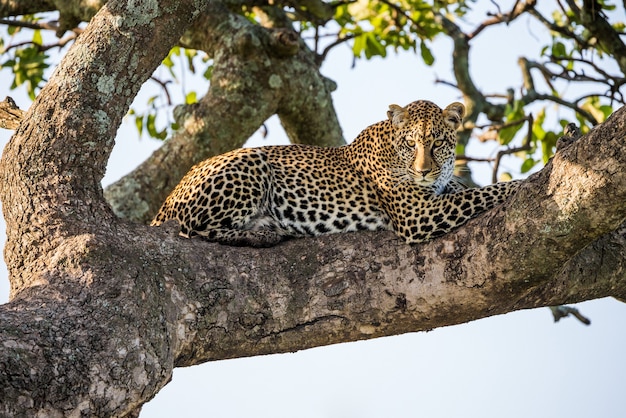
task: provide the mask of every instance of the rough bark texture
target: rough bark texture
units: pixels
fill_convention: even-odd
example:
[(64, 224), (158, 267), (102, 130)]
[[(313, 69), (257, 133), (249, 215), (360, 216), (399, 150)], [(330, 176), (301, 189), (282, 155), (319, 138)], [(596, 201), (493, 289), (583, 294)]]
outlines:
[(174, 367), (220, 359), (291, 351), (322, 345), (430, 329), (519, 309), (566, 303), (607, 296), (626, 297), (626, 109), (620, 109), (608, 121), (557, 154), (547, 167), (526, 181), (512, 200), (448, 235), (423, 245), (407, 246), (390, 233), (355, 233), (289, 241), (271, 249), (234, 248), (178, 237), (176, 225), (151, 228), (116, 217), (106, 203), (100, 185), (115, 132), (134, 94), (196, 15), (212, 6), (171, 0), (152, 9), (150, 1), (131, 10), (125, 1), (111, 1), (96, 15), (26, 115), (22, 125), (5, 150), (0, 163), (0, 190), (8, 236), (5, 254), (11, 281), (11, 301), (0, 308), (0, 414), (11, 416), (132, 416), (167, 383)]
[(4, 101), (0, 102), (0, 128), (15, 130), (18, 128), (24, 115), (24, 111), (18, 108), (12, 98), (6, 97)]

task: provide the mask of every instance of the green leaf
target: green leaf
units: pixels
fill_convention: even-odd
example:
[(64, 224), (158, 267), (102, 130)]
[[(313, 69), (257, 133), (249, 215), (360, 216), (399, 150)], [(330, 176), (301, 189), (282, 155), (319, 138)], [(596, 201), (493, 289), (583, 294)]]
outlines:
[(197, 102), (197, 93), (194, 91), (192, 91), (188, 93), (187, 94), (185, 97), (185, 103), (188, 104), (192, 104)]
[(587, 99), (581, 106), (581, 108), (592, 114), (595, 119), (599, 122), (603, 122), (612, 112), (612, 108), (610, 106), (602, 105), (598, 97), (596, 96), (592, 96)]
[(364, 33), (359, 35), (354, 38), (353, 49), (353, 55), (356, 57), (360, 57), (361, 55), (365, 49), (366, 45), (366, 41)]
[(520, 130), (523, 125), (524, 124), (517, 124), (502, 129), (500, 130), (499, 135), (500, 142), (502, 145), (506, 145), (510, 143), (515, 136), (518, 131)]
[(135, 117), (135, 125), (140, 136), (142, 135), (144, 125), (143, 116), (139, 115)]
[(567, 55), (566, 49), (564, 44), (561, 42), (559, 42), (558, 41), (553, 44), (552, 49), (552, 54), (557, 57), (566, 57)]
[(545, 120), (545, 108), (543, 108), (538, 114), (535, 118), (534, 121), (532, 129), (532, 133), (535, 139), (542, 140), (546, 133), (542, 126)]
[(426, 45), (423, 41), (420, 44), (420, 50), (422, 58), (425, 64), (429, 66), (432, 66), (435, 60), (434, 56), (433, 56), (431, 51)]
[(174, 70), (175, 64), (174, 60), (173, 59), (174, 56), (180, 56), (180, 47), (176, 46), (171, 49), (170, 50), (167, 56), (162, 62), (163, 65), (167, 68), (169, 72), (171, 77), (175, 80), (177, 80), (176, 74)]
[(504, 172), (500, 174), (499, 177), (498, 181), (500, 182), (504, 182), (509, 181), (513, 179), (512, 175), (508, 172)]
[(607, 105), (603, 105), (599, 107), (599, 110), (604, 114), (604, 118), (603, 121), (604, 121), (613, 113), (613, 109), (611, 106)]
[(526, 173), (530, 171), (536, 164), (536, 162), (535, 160), (531, 158), (527, 158), (522, 164), (521, 169), (520, 168), (521, 173)]
[(160, 131), (156, 130), (156, 113), (150, 113), (146, 119), (146, 128), (150, 136), (154, 138), (160, 139), (162, 140), (166, 138), (167, 134), (166, 128)]
[(36, 30), (33, 32), (33, 36), (32, 40), (34, 44), (38, 45), (42, 45), (43, 43), (41, 32), (40, 30)]
[[(515, 101), (513, 107), (508, 105), (505, 113), (507, 123), (518, 121), (525, 117), (523, 103), (519, 101)], [(524, 125), (523, 123), (520, 123), (504, 128), (499, 131), (499, 139), (501, 144), (504, 145), (510, 143), (517, 133)]]
[(554, 155), (554, 152), (559, 135), (557, 133), (550, 131), (545, 134), (541, 139), (541, 143), (542, 159), (543, 164), (546, 164), (550, 158)]
[(2, 65), (3, 68), (8, 68), (12, 67), (16, 65), (16, 61), (12, 59), (5, 61)]
[(14, 75), (14, 79), (10, 89), (14, 89), (22, 85), (26, 85), (27, 92), (30, 98), (34, 100), (36, 96), (36, 90), (43, 81), (44, 70), (49, 66), (46, 62), (48, 56), (37, 47), (33, 45), (15, 50), (15, 59), (9, 60), (1, 65), (6, 68), (10, 67)]
[(211, 80), (214, 66), (211, 63), (206, 69), (203, 74), (203, 77), (208, 80)]
[(158, 95), (154, 95), (150, 97), (149, 97), (146, 104), (151, 105), (152, 108), (155, 108), (155, 102), (159, 97)]

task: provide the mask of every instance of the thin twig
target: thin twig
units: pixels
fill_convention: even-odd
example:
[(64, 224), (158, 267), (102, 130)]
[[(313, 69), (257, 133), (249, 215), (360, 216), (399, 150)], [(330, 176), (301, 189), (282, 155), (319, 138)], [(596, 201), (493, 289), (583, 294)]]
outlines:
[(528, 10), (533, 8), (535, 3), (534, 1), (523, 3), (516, 1), (511, 9), (511, 11), (503, 14), (499, 6), (494, 2), (498, 9), (498, 13), (493, 13), (487, 14), (492, 17), (484, 21), (476, 27), (476, 29), (467, 35), (468, 39), (472, 39), (479, 35), (483, 30), (490, 26), (503, 23), (507, 24), (507, 25)]
[(0, 19), (0, 24), (3, 25), (15, 27), (19, 27), (36, 30), (51, 30), (55, 31), (59, 29), (58, 25), (44, 22), (40, 23), (35, 23), (26, 21), (22, 21), (11, 19)]
[(355, 38), (355, 35), (351, 34), (349, 34), (342, 38), (339, 38), (325, 47), (321, 54), (317, 54), (317, 59), (318, 63), (320, 63), (324, 61), (327, 55), (330, 51), (333, 48), (345, 42), (354, 38)]
[(171, 80), (163, 81), (160, 80), (154, 76), (151, 76), (150, 79), (160, 85), (164, 91), (166, 96), (168, 106), (171, 106), (173, 103), (171, 99), (167, 85), (172, 82)]
[(473, 157), (465, 155), (457, 155), (456, 157), (456, 161), (475, 162), (490, 162), (490, 163), (495, 161), (495, 158), (487, 157)]

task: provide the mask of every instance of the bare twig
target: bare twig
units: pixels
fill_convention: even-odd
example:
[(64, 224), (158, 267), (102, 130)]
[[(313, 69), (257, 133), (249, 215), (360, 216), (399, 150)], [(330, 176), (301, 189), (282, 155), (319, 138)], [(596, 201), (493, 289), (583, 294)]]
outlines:
[[(338, 37), (336, 40), (325, 47), (321, 54), (317, 54), (316, 58), (318, 63), (320, 63), (324, 61), (327, 55), (330, 51), (333, 48), (354, 38), (355, 38), (355, 35), (351, 34), (349, 34), (341, 38)], [(316, 52), (317, 50), (317, 44), (316, 46)]]
[[(35, 42), (29, 41), (22, 42), (6, 46), (1, 52), (3, 53), (13, 49), (28, 45), (33, 45), (40, 51), (46, 51), (55, 48), (61, 48), (77, 38), (83, 31), (83, 29), (77, 27), (71, 30), (71, 34), (55, 43), (44, 45), (39, 44)], [(0, 19), (0, 24), (15, 27), (21, 27), (34, 30), (47, 30), (57, 32), (60, 30), (60, 26), (56, 23), (50, 22), (38, 22), (38, 23), (14, 20), (15, 19)]]
[[(0, 25), (4, 25), (8, 26), (19, 27), (36, 30), (42, 30), (59, 31), (60, 27), (57, 22), (33, 22), (23, 21), (12, 19), (0, 19)], [(78, 35), (82, 33), (83, 29), (77, 27), (70, 30)]]
[(474, 31), (467, 35), (468, 39), (472, 39), (479, 35), (484, 29), (490, 26), (503, 23), (508, 24), (527, 11), (534, 8), (536, 0), (534, 0), (527, 2), (516, 1), (511, 9), (511, 11), (507, 13), (502, 13), (499, 6), (494, 2), (498, 9), (498, 13), (489, 13), (490, 18), (482, 22)]
[(496, 158), (484, 157), (473, 157), (465, 155), (461, 154), (463, 155), (457, 155), (456, 159), (457, 161), (474, 162), (494, 162)]
[[(550, 30), (554, 32), (559, 33), (565, 38), (573, 39), (577, 43), (580, 48), (585, 49), (589, 48), (589, 43), (568, 28), (566, 27), (557, 25), (550, 21), (546, 18), (534, 8), (527, 9), (529, 13)], [(559, 5), (564, 15), (567, 16), (567, 13), (562, 5), (558, 2)]]
[(39, 22), (37, 23), (12, 19), (0, 19), (0, 24), (3, 25), (15, 27), (19, 27), (36, 30), (50, 30), (55, 31), (59, 28), (57, 24), (52, 23), (48, 22)]
[(455, 84), (455, 83), (445, 80), (437, 78), (434, 81), (435, 84), (442, 84), (447, 86), (452, 87), (456, 89), (459, 89), (458, 85)]
[(167, 85), (172, 82), (171, 80), (163, 81), (151, 75), (150, 79), (160, 85), (165, 93), (167, 100), (167, 102), (168, 106), (172, 106), (173, 102), (172, 102), (171, 98)]
[(522, 72), (524, 80), (524, 87), (527, 91), (520, 100), (526, 105), (535, 101), (540, 100), (552, 101), (553, 102), (573, 110), (582, 116), (595, 126), (599, 123), (594, 116), (589, 112), (581, 108), (575, 104), (560, 97), (553, 95), (538, 93), (535, 88), (534, 81), (531, 73), (531, 69), (535, 68), (542, 72), (542, 74), (546, 75), (547, 68), (543, 65), (525, 58), (520, 58), (518, 62)]

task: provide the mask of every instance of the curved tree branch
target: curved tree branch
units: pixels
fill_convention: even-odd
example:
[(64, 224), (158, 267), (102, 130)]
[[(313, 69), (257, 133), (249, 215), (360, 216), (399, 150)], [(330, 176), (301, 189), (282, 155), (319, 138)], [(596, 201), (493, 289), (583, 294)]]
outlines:
[(532, 0), (527, 2), (516, 1), (513, 6), (510, 12), (502, 14), (499, 9), (498, 13), (492, 14), (490, 18), (481, 23), (478, 27), (471, 32), (467, 37), (471, 40), (477, 36), (485, 29), (490, 26), (503, 23), (508, 24), (529, 10), (533, 10), (536, 4), (536, 0)]
[[(626, 190), (626, 155), (622, 139), (626, 131), (626, 108), (586, 136), (560, 152), (546, 168), (528, 180), (514, 199), (443, 238), (418, 246), (406, 246), (391, 233), (356, 233), (295, 240), (271, 249), (234, 248), (177, 237), (177, 226), (153, 228), (111, 220), (96, 222), (89, 232), (64, 238), (48, 254), (49, 264), (13, 293), (13, 300), (0, 308), (0, 340), (5, 348), (0, 351), (0, 410), (8, 414), (31, 413), (88, 413), (98, 415), (124, 415), (152, 397), (170, 376), (173, 367), (186, 366), (212, 360), (298, 350), (309, 347), (435, 328), (518, 309), (577, 302), (585, 299), (626, 294), (626, 230), (624, 226)], [(51, 381), (46, 367), (33, 374), (33, 365), (47, 365), (57, 376)], [(46, 393), (31, 391), (46, 386)]]
[(56, 7), (53, 0), (32, 0), (27, 2), (10, 0), (0, 0), (0, 17), (18, 16), (38, 13), (56, 10)]

